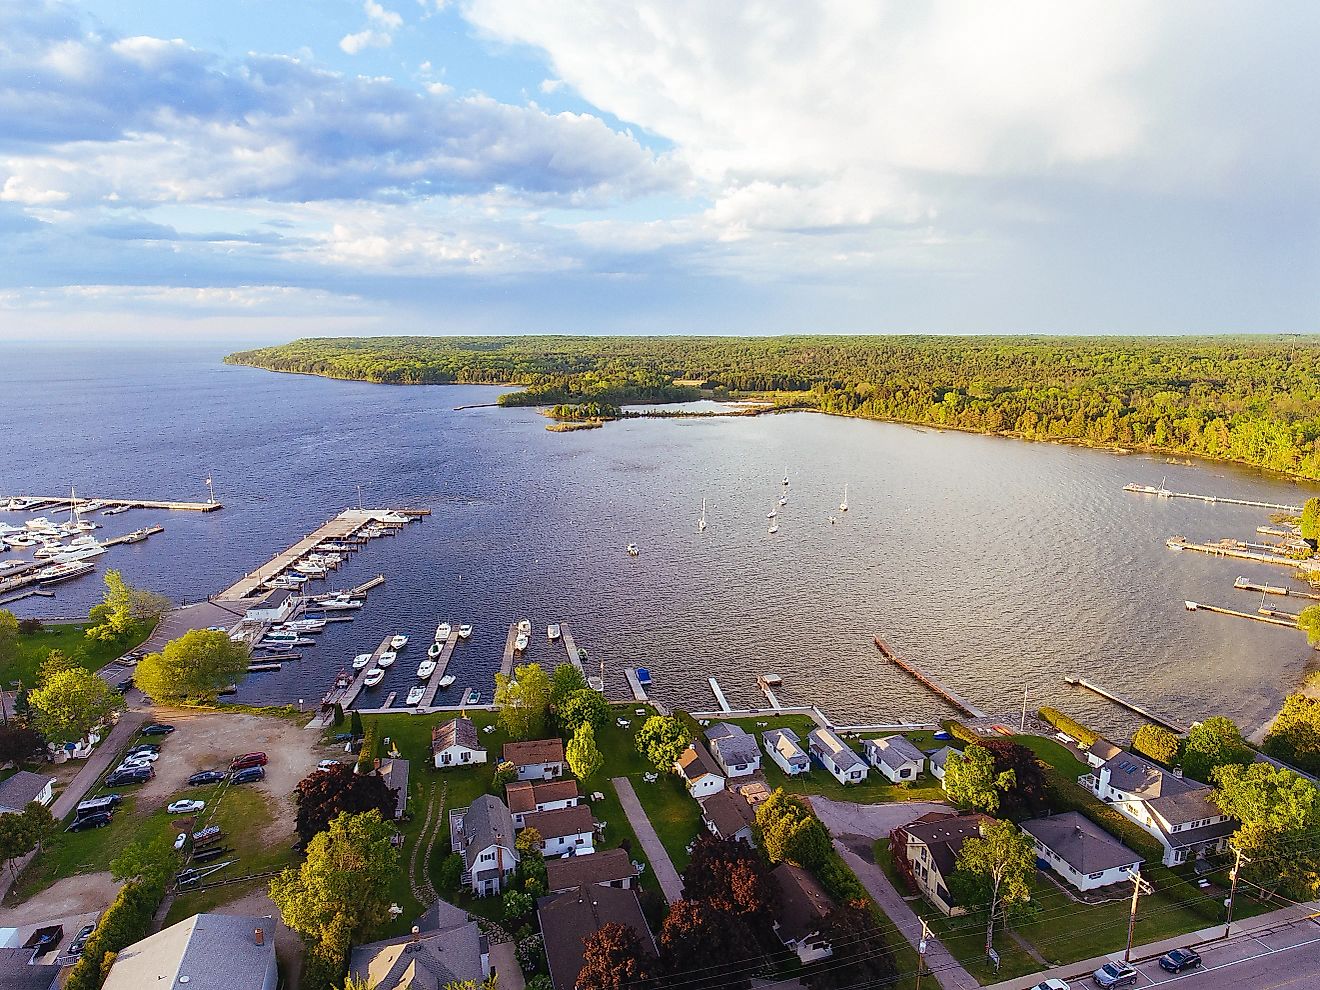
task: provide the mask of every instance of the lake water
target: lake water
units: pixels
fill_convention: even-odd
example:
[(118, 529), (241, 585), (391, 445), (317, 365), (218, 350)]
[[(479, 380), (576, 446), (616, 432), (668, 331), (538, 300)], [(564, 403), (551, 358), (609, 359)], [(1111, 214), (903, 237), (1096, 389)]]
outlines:
[[(100, 598), (103, 568), (119, 567), (130, 581), (191, 602), (215, 593), (357, 500), (358, 484), (368, 505), (430, 506), (433, 515), (351, 557), (329, 584), (349, 587), (379, 572), (388, 577), (354, 622), (331, 627), (300, 661), (248, 678), (239, 698), (255, 702), (317, 699), (351, 655), (373, 648), (387, 631), (407, 632), (415, 641), (377, 693), (406, 689), (438, 620), (474, 623), (476, 634), (455, 652), (453, 698), (469, 683), (489, 695), (509, 622), (527, 616), (536, 627), (529, 659), (560, 660), (543, 637), (546, 623), (566, 620), (594, 662), (603, 658), (612, 695), (624, 692), (623, 666), (651, 667), (657, 695), (673, 703), (714, 707), (706, 676), (716, 675), (733, 704), (761, 703), (754, 677), (768, 670), (783, 675), (785, 703), (811, 701), (837, 717), (872, 720), (938, 716), (944, 708), (878, 655), (870, 640), (878, 633), (898, 651), (994, 713), (1016, 714), (1026, 688), (1031, 707), (1051, 703), (1101, 727), (1120, 732), (1134, 722), (1110, 703), (1062, 684), (1076, 673), (1181, 720), (1225, 712), (1253, 730), (1299, 680), (1312, 653), (1297, 632), (1183, 609), (1185, 598), (1252, 611), (1259, 599), (1231, 588), (1238, 573), (1283, 583), (1281, 569), (1168, 551), (1166, 537), (1251, 539), (1265, 511), (1123, 493), (1129, 480), (1189, 491), (1300, 504), (1313, 490), (1228, 466), (1168, 466), (1163, 460), (806, 414), (743, 418), (627, 421), (596, 430), (554, 434), (533, 410), (454, 407), (493, 401), (499, 390), (479, 387), (388, 387), (224, 366), (221, 349), (71, 350), (7, 345), (7, 394), (2, 407), (9, 452), (0, 465), (0, 493), (113, 495), (201, 501), (209, 473), (226, 508), (212, 514), (136, 511), (101, 519), (110, 535), (160, 521), (167, 531), (99, 558), (98, 574), (56, 587), (56, 599), (30, 598), (11, 606), (18, 614), (79, 615)], [(773, 536), (766, 529), (787, 466), (791, 484)], [(705, 496), (710, 528), (695, 525)], [(836, 511), (847, 483), (851, 511)]]

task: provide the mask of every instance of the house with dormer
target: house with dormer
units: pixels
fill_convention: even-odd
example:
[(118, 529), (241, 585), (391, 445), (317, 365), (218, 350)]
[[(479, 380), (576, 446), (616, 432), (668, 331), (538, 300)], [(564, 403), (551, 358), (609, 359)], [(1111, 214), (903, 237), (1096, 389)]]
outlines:
[(517, 867), (519, 858), (515, 844), (515, 829), (509, 810), (497, 796), (485, 794), (475, 799), (469, 807), (450, 811), (451, 849), (463, 857), (464, 867), (462, 881), (477, 896), (499, 895)]

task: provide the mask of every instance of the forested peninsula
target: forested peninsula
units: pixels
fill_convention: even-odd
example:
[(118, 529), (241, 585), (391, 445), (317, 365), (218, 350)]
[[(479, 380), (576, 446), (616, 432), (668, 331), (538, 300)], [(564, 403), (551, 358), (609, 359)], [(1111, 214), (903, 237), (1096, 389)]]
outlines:
[(832, 414), (920, 424), (1031, 439), (1184, 454), (1243, 463), (1310, 479), (1320, 479), (1320, 339), (1299, 336), (1135, 338), (885, 336), (667, 337), (510, 336), (506, 337), (425, 337), (315, 338), (229, 355), (225, 362), (280, 371), (392, 384), (505, 384), (525, 387), (500, 398), (504, 405), (671, 402), (704, 396), (771, 395), (778, 403)]

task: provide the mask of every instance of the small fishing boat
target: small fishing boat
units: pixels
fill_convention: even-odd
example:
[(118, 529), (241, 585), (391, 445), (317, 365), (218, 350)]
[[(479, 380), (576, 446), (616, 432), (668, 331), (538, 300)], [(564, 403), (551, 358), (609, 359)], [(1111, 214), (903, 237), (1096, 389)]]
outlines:
[(387, 651), (380, 654), (377, 662), (380, 668), (387, 668), (393, 664), (397, 658), (397, 654), (391, 651)]
[(451, 686), (456, 679), (454, 675), (447, 674), (441, 678), (437, 683), (437, 687), (440, 689), (445, 689)]
[(629, 543), (626, 548), (626, 552), (631, 556), (637, 556), (641, 553), (639, 547), (635, 544)]
[(402, 649), (408, 644), (408, 636), (400, 634), (392, 637), (390, 641), (391, 650), (397, 651)]
[(448, 639), (451, 634), (452, 628), (450, 622), (442, 622), (436, 627), (435, 638), (436, 641), (442, 643)]
[(771, 511), (767, 514), (767, 518), (774, 519), (777, 515), (777, 508), (772, 507)]
[(527, 647), (529, 643), (529, 636), (520, 633), (515, 640), (515, 652), (523, 652)]
[(558, 623), (548, 625), (547, 630), (547, 637), (552, 642), (559, 640), (561, 637), (561, 627)]
[(845, 490), (842, 502), (839, 507), (842, 512), (848, 512), (848, 487), (845, 483)]
[(768, 528), (768, 533), (773, 534), (778, 533), (779, 529), (778, 523), (772, 520)]
[(603, 694), (605, 689), (603, 680), (600, 676), (592, 675), (587, 678), (589, 688), (597, 692)]
[(372, 653), (364, 653), (356, 656), (352, 662), (352, 670), (360, 670), (366, 667), (370, 662), (372, 658)]
[(787, 505), (788, 501), (787, 495), (783, 495), (779, 500), (779, 506), (783, 507)]
[(531, 624), (529, 620), (525, 619), (519, 621), (517, 628), (519, 633), (525, 635), (530, 635), (531, 631)]
[(782, 482), (783, 486), (787, 487), (790, 485), (790, 481), (788, 472), (788, 468), (786, 468), (785, 475)]
[(428, 658), (435, 659), (442, 653), (445, 645), (443, 642), (438, 641), (431, 644), (427, 652)]
[(430, 678), (434, 673), (436, 669), (436, 663), (429, 659), (422, 662), (419, 666), (417, 673), (418, 679), (426, 680)]
[(406, 700), (407, 706), (414, 706), (419, 705), (422, 701), (426, 690), (424, 686), (418, 685), (409, 690)]
[(472, 625), (467, 624), (459, 625), (459, 637), (462, 639), (467, 639), (471, 636), (473, 629)]
[(291, 630), (271, 630), (266, 633), (263, 638), (263, 642), (276, 643), (293, 643), (297, 641), (301, 638), (299, 633)]
[(837, 523), (837, 519), (834, 515), (830, 515), (828, 518), (829, 523), (833, 525)]
[(319, 606), (326, 611), (341, 611), (360, 609), (364, 603), (361, 599), (354, 599), (350, 598), (345, 595), (337, 595), (319, 602)]
[(364, 686), (368, 688), (374, 687), (380, 684), (383, 680), (385, 675), (385, 671), (378, 667), (368, 672), (364, 679)]

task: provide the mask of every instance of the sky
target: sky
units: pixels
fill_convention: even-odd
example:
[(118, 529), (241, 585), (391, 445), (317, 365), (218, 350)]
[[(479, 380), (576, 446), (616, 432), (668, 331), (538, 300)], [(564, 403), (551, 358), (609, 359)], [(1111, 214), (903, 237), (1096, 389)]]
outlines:
[(1092, 333), (1313, 332), (1320, 324), (1320, 5), (1308, 2), (939, 2), (631, 0), (108, 0), (0, 0), (0, 340), (282, 340), (311, 335), (416, 333), (681, 332), (752, 334), (796, 332)]

